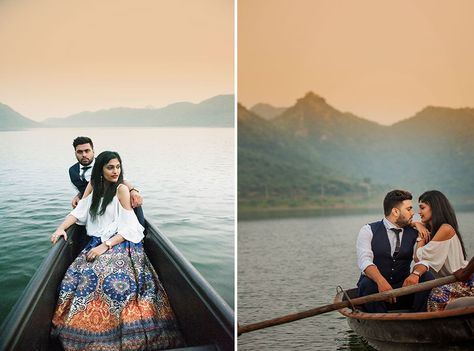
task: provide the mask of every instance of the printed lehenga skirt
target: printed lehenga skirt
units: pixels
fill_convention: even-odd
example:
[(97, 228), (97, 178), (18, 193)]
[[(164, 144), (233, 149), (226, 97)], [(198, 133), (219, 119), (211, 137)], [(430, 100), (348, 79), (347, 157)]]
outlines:
[(467, 282), (456, 282), (449, 284), (443, 285), (435, 288), (431, 291), (428, 299), (427, 308), (429, 312), (441, 311), (445, 309), (446, 305), (450, 302), (458, 298), (470, 296), (474, 296), (474, 273)]
[(52, 336), (58, 338), (65, 350), (157, 350), (185, 346), (165, 291), (143, 249), (143, 243), (136, 244), (126, 241), (114, 247), (91, 262), (86, 262), (86, 252), (100, 244), (100, 239), (93, 236), (88, 244), (67, 270), (66, 274), (60, 285), (59, 297), (53, 319)]

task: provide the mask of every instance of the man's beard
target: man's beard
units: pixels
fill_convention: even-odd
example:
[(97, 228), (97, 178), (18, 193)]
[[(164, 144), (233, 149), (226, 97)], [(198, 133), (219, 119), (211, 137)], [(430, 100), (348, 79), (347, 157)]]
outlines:
[(78, 162), (83, 166), (87, 166), (91, 164), (93, 160), (94, 159), (90, 159), (86, 162), (88, 163), (83, 163), (87, 161), (83, 160), (85, 161), (82, 160)]
[(397, 220), (395, 224), (402, 228), (410, 224), (411, 220), (412, 219), (407, 219), (406, 217), (400, 216)]

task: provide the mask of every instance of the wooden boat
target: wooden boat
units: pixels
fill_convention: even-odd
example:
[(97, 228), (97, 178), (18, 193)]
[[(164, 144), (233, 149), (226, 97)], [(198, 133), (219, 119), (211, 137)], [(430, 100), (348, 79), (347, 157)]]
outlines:
[[(345, 316), (351, 329), (366, 340), (372, 346), (378, 350), (397, 351), (415, 350), (419, 351), (428, 350), (474, 350), (474, 306), (435, 312), (410, 313), (402, 311), (395, 311), (387, 313), (366, 313), (360, 311), (360, 306), (354, 306), (355, 310), (351, 308), (344, 308), (337, 310)], [(346, 291), (350, 300), (357, 297), (357, 288)], [(335, 303), (347, 300), (342, 291), (335, 296)]]
[[(165, 288), (188, 346), (179, 350), (190, 351), (234, 350), (234, 314), (232, 310), (176, 248), (153, 224), (146, 220), (145, 231), (145, 251), (156, 270)], [(61, 350), (60, 346), (49, 336), (52, 318), (57, 298), (57, 289), (68, 267), (88, 240), (83, 227), (75, 225), (68, 230), (68, 241), (61, 240), (53, 247), (36, 272), (0, 328), (0, 350)]]

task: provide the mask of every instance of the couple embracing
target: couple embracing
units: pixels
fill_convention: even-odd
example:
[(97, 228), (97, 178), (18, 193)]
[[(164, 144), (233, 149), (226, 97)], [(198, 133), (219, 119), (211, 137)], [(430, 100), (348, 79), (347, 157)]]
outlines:
[[(436, 190), (424, 192), (419, 198), (419, 211), (421, 222), (413, 222), (414, 212), (411, 193), (401, 190), (393, 190), (386, 195), (384, 201), (384, 218), (380, 221), (368, 224), (362, 227), (357, 238), (357, 259), (361, 275), (358, 283), (359, 297), (411, 285), (452, 274), (467, 265), (466, 253), (454, 210), (445, 195)], [(474, 295), (474, 277), (470, 276), (466, 283), (457, 282), (436, 288), (431, 291), (423, 291), (415, 294), (393, 298), (389, 301), (368, 303), (364, 305), (365, 312), (385, 313), (389, 310), (409, 309), (415, 312), (443, 310), (447, 304), (455, 298)]]

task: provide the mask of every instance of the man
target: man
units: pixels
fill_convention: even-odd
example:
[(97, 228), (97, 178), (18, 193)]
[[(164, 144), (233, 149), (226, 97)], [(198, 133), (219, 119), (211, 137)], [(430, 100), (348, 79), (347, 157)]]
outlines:
[[(433, 275), (428, 271), (421, 273), (416, 269), (422, 265), (426, 265), (421, 260), (411, 271), (410, 267), (413, 257), (413, 249), (418, 237), (417, 231), (411, 227), (413, 215), (412, 195), (408, 191), (398, 190), (393, 190), (386, 195), (383, 205), (385, 218), (380, 221), (365, 225), (361, 228), (357, 241), (357, 253), (358, 265), (362, 273), (358, 283), (359, 296), (364, 296), (434, 279)], [(387, 302), (374, 302), (363, 305), (366, 312), (375, 313), (386, 313), (388, 309), (411, 309), (416, 312), (426, 311), (426, 307), (429, 291), (414, 294), (391, 299)]]
[[(77, 189), (78, 193), (73, 199), (71, 203), (72, 207), (75, 208), (82, 197), (90, 181), (92, 170), (95, 160), (93, 143), (91, 138), (81, 136), (74, 139), (73, 143), (76, 159), (79, 161), (69, 168), (69, 172), (70, 180)], [(137, 189), (132, 186), (128, 181), (124, 180), (124, 184), (130, 189), (131, 204), (139, 221), (143, 225), (145, 224), (143, 211), (141, 207), (143, 200)]]

